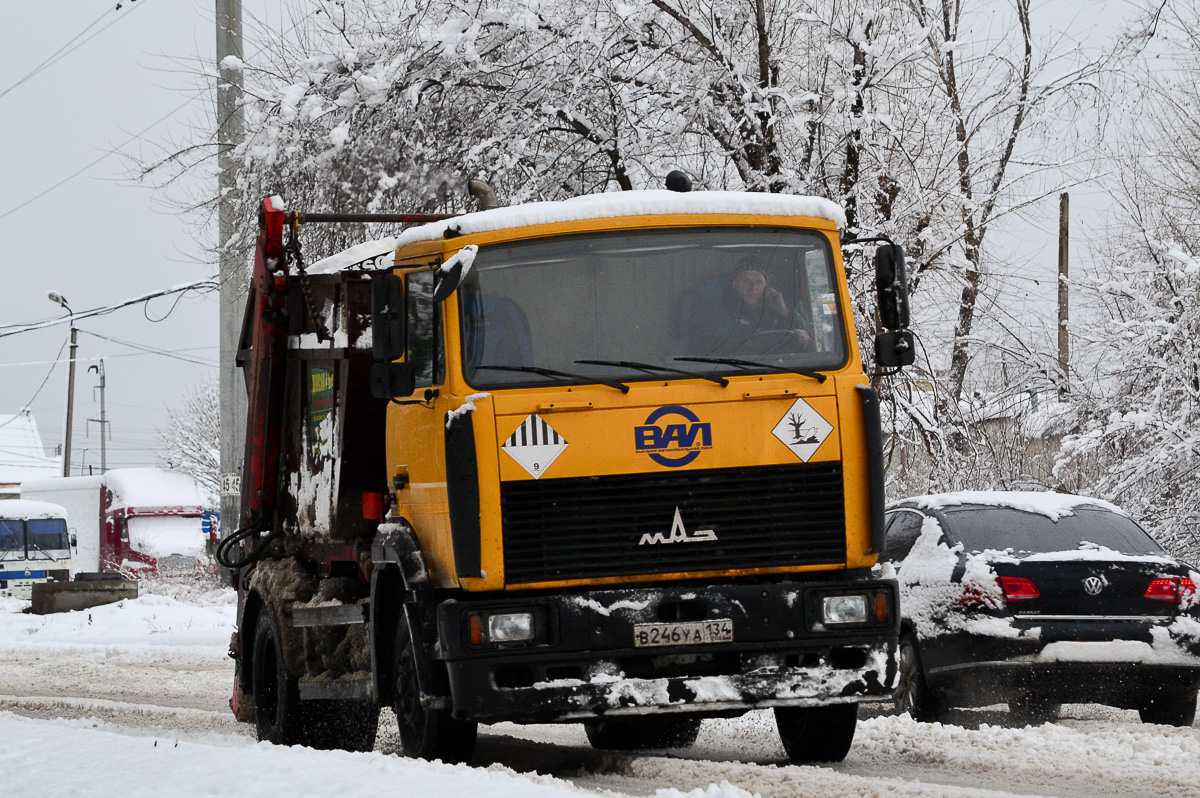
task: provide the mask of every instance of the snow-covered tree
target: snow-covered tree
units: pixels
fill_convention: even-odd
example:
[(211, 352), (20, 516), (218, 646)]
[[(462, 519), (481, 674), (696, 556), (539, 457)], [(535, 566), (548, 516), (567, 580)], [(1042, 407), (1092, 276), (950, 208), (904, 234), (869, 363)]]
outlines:
[(191, 476), (214, 510), (220, 494), (220, 419), (218, 386), (215, 379), (207, 379), (186, 390), (180, 408), (168, 409), (168, 428), (161, 432), (160, 459), (166, 467), (183, 472)]

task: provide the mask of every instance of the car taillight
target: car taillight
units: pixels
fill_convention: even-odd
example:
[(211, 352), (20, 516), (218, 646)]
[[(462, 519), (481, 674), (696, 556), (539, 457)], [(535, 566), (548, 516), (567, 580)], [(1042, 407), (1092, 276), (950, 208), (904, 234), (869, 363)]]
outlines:
[(1040, 592), (1034, 583), (1027, 578), (1006, 576), (1000, 576), (999, 580), (1006, 600), (1010, 602), (1015, 601), (1030, 600), (1040, 598)]
[(1193, 601), (1196, 591), (1196, 584), (1189, 578), (1172, 577), (1156, 579), (1151, 582), (1144, 593), (1144, 597), (1151, 600), (1167, 602), (1178, 604), (1185, 600)]

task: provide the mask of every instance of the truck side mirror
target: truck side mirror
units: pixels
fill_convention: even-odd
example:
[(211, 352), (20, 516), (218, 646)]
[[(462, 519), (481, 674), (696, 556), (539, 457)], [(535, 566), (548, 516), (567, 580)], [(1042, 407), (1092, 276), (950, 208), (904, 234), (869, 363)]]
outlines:
[(438, 279), (432, 295), (434, 303), (441, 303), (453, 293), (461, 281), (464, 265), (460, 259), (450, 267), (448, 271), (444, 273), (438, 272)]
[(906, 268), (903, 248), (895, 243), (879, 246), (875, 253), (876, 284), (879, 314), (884, 327), (890, 330), (904, 330), (909, 326), (910, 318)]
[(915, 343), (912, 331), (906, 329), (896, 331), (884, 332), (877, 335), (875, 339), (875, 353), (877, 361), (880, 365), (889, 368), (903, 367), (913, 365), (915, 361)]
[(411, 396), (415, 390), (415, 371), (412, 364), (401, 362), (381, 362), (373, 365), (370, 376), (371, 392), (374, 397), (382, 399), (388, 399)]
[(75, 532), (71, 532), (69, 540), (71, 547), (77, 549), (78, 547), (78, 541), (77, 536)]
[(374, 358), (378, 361), (393, 361), (404, 353), (405, 313), (403, 282), (399, 275), (389, 272), (375, 277), (371, 282), (372, 305), (372, 346)]

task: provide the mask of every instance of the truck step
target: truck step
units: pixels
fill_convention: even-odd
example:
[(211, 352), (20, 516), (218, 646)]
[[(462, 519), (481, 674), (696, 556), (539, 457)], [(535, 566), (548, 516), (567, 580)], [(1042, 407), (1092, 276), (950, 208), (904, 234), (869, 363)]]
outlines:
[(334, 681), (315, 680), (308, 677), (301, 677), (298, 683), (301, 701), (312, 700), (367, 701), (373, 698), (371, 678), (370, 674), (364, 673), (359, 673), (350, 678), (345, 678)]
[(349, 626), (367, 623), (366, 604), (344, 604), (315, 607), (294, 607), (292, 611), (292, 623), (295, 628), (308, 627)]

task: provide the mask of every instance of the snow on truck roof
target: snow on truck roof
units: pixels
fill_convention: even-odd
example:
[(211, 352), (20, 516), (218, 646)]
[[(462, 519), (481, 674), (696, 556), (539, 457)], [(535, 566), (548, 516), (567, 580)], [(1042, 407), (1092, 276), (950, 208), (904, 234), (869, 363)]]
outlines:
[(466, 214), (441, 221), (413, 227), (396, 236), (362, 243), (312, 264), (308, 269), (308, 273), (332, 273), (413, 243), (441, 239), (449, 229), (464, 235), (528, 226), (619, 217), (682, 214), (722, 214), (814, 217), (831, 221), (841, 229), (846, 224), (844, 211), (834, 202), (816, 197), (752, 192), (700, 191), (684, 193), (662, 190), (646, 190), (586, 195), (560, 201), (527, 203)]
[(29, 500), (6, 500), (0, 502), (0, 519), (49, 519), (60, 518), (65, 519), (67, 515), (65, 508), (56, 504), (45, 502)]
[(130, 468), (108, 471), (105, 475), (105, 483), (113, 494), (111, 509), (143, 507), (201, 507), (203, 503), (194, 480), (186, 474), (154, 468)]
[(912, 497), (897, 503), (911, 503), (922, 509), (937, 510), (966, 505), (1003, 507), (1043, 515), (1055, 521), (1066, 516), (1073, 515), (1076, 508), (1091, 507), (1108, 510), (1124, 516), (1128, 515), (1124, 510), (1106, 501), (1089, 497), (1051, 492), (1025, 491), (961, 491)]

